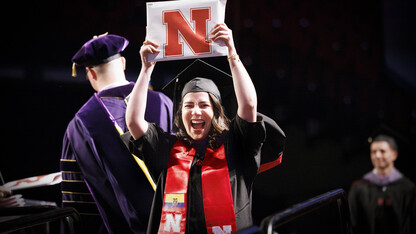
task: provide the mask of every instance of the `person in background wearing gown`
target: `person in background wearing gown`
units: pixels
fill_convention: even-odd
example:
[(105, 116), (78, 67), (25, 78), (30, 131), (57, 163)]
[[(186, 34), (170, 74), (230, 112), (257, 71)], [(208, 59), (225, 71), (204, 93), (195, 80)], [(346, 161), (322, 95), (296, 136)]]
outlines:
[(416, 189), (415, 184), (403, 175), (400, 171), (395, 168), (394, 163), (398, 156), (398, 145), (393, 137), (386, 135), (377, 135), (371, 143), (370, 148), (371, 161), (374, 167), (374, 169), (366, 174), (361, 179), (354, 182), (351, 187), (348, 196), (354, 233), (377, 234), (416, 234)]
[[(142, 162), (135, 159), (126, 148), (120, 138), (120, 134), (126, 131), (125, 113), (128, 97), (135, 84), (126, 80), (125, 74), (126, 60), (120, 53), (127, 47), (129, 42), (126, 38), (111, 34), (105, 34), (94, 38), (85, 43), (73, 57), (73, 75), (76, 76), (76, 65), (85, 67), (87, 79), (96, 92), (81, 108), (69, 123), (64, 136), (60, 166), (62, 173), (62, 207), (75, 207), (81, 215), (83, 233), (142, 233), (146, 231), (154, 190), (154, 183)], [(172, 101), (167, 96), (160, 92), (147, 90), (147, 106), (145, 116), (147, 121), (157, 123), (167, 132), (171, 132), (172, 112)]]

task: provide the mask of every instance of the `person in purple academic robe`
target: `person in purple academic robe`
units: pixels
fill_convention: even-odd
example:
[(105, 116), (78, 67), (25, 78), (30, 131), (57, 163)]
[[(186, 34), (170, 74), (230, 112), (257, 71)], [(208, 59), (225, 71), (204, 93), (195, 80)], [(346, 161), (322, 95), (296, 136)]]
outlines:
[[(60, 166), (62, 173), (62, 181), (61, 186), (63, 207), (74, 207), (81, 215), (82, 233), (142, 233), (146, 230), (154, 192), (154, 183), (144, 163), (130, 153), (121, 140), (120, 135), (127, 130), (125, 119), (125, 113), (128, 97), (134, 86), (126, 80), (124, 72), (126, 59), (119, 54), (128, 46), (128, 39), (116, 35), (106, 34), (94, 38), (85, 43), (82, 47), (73, 57), (73, 76), (76, 76), (76, 66), (85, 66), (86, 76), (96, 93), (85, 103), (70, 122), (64, 136)], [(155, 123), (162, 127), (164, 131), (171, 132), (173, 102), (161, 92), (148, 90), (146, 115), (147, 121)]]

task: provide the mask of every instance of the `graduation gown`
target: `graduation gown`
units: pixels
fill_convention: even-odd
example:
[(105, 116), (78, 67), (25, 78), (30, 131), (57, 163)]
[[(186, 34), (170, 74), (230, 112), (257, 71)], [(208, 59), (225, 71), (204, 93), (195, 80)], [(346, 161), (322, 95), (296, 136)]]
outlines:
[(408, 234), (412, 234), (416, 233), (416, 188), (413, 182), (403, 176), (387, 184), (381, 184), (376, 180), (371, 180), (371, 176), (366, 176), (361, 179), (353, 183), (348, 195), (354, 233), (379, 234), (387, 233)]
[[(237, 228), (239, 230), (248, 227), (252, 225), (251, 203), (252, 191), (252, 185), (260, 167), (262, 154), (261, 150), (266, 141), (266, 131), (270, 126), (269, 122), (267, 129), (263, 116), (259, 114), (257, 122), (253, 123), (246, 122), (237, 116), (230, 124), (230, 129), (225, 135), (224, 141), (225, 153), (227, 162)], [(169, 153), (173, 145), (177, 141), (176, 137), (165, 133), (155, 125), (150, 125), (148, 130), (141, 139), (134, 140), (128, 132), (122, 136), (130, 151), (142, 158), (145, 162), (151, 174), (158, 178), (157, 187), (152, 207), (151, 217), (149, 221), (148, 233), (157, 233), (159, 227), (163, 202), (166, 177), (166, 171), (168, 163)], [(187, 233), (206, 233), (201, 187), (201, 167), (195, 163), (198, 156), (198, 150), (190, 170), (188, 185), (187, 200), (188, 202), (186, 230)], [(280, 158), (283, 150), (284, 135), (282, 131), (278, 128), (281, 133), (276, 135), (272, 142), (267, 142), (269, 149), (274, 148), (273, 152), (268, 151), (267, 155), (273, 155), (266, 160), (273, 162)]]
[[(63, 207), (72, 206), (80, 212), (82, 218), (84, 233), (142, 233), (146, 231), (154, 191), (148, 179), (124, 145), (120, 138), (120, 134), (115, 125), (122, 131), (126, 131), (125, 114), (126, 104), (125, 100), (134, 86), (134, 82), (126, 85), (108, 89), (94, 94), (76, 114), (69, 124), (65, 133), (61, 161), (61, 168), (63, 179), (61, 186)], [(162, 93), (149, 90), (146, 117), (147, 121), (156, 123), (161, 125), (165, 131), (171, 131), (172, 109), (172, 101)]]

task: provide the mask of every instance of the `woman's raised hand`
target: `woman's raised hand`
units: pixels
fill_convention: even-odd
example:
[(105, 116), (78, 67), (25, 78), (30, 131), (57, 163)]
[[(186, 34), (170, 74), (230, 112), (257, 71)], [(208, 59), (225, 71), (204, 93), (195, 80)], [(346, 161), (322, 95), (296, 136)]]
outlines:
[(153, 54), (161, 52), (159, 51), (161, 50), (157, 49), (159, 46), (160, 45), (150, 40), (146, 39), (140, 49), (141, 60), (143, 65), (147, 67), (149, 67), (153, 66), (156, 62), (148, 62), (147, 57), (148, 59), (148, 54)]
[(233, 38), (232, 31), (233, 30), (229, 29), (227, 25), (223, 23), (219, 24), (216, 24), (209, 34), (213, 35), (209, 38), (214, 41), (220, 40), (224, 41), (224, 42), (228, 48), (228, 53), (229, 55), (236, 54), (236, 51)]

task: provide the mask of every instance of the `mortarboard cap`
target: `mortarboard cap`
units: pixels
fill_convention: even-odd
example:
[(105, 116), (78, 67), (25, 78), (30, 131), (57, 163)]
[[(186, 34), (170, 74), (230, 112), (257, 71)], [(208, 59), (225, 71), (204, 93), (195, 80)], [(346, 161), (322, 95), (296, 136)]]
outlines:
[(98, 36), (95, 36), (90, 40), (84, 44), (72, 58), (73, 66), (73, 72), (72, 76), (76, 77), (76, 70), (75, 66), (92, 66), (101, 64), (106, 63), (110, 61), (120, 57), (120, 53), (126, 48), (129, 42), (126, 38), (119, 36), (106, 33)]
[[(232, 118), (236, 115), (237, 109), (237, 103), (234, 91), (232, 76), (221, 70), (199, 59), (197, 59), (183, 70), (161, 90), (174, 101), (174, 113), (176, 113), (182, 98), (186, 93), (197, 90), (209, 92), (217, 96), (215, 93), (215, 89), (219, 90), (220, 95), (219, 99), (222, 103), (225, 113), (228, 118)], [(207, 79), (211, 80), (216, 86), (214, 89), (211, 82), (205, 80)], [(192, 80), (191, 84), (186, 84)]]
[(213, 94), (221, 103), (221, 95), (219, 90), (216, 84), (210, 79), (198, 77), (195, 78), (187, 82), (182, 90), (181, 95), (181, 100), (187, 93), (194, 92), (207, 92)]

